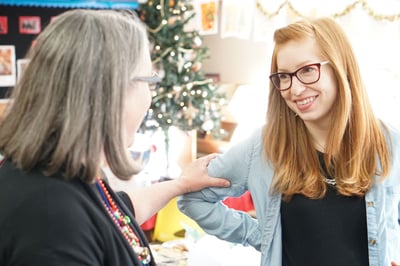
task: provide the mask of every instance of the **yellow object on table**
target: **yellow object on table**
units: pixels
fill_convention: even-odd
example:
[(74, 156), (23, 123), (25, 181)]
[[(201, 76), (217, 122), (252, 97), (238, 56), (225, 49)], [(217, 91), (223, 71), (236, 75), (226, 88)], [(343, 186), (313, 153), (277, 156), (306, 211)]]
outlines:
[(177, 198), (175, 197), (165, 206), (158, 212), (155, 224), (153, 236), (153, 241), (164, 242), (184, 238), (186, 229), (190, 228), (192, 234), (202, 235), (204, 232), (195, 221), (190, 218), (184, 214), (178, 209), (177, 204)]

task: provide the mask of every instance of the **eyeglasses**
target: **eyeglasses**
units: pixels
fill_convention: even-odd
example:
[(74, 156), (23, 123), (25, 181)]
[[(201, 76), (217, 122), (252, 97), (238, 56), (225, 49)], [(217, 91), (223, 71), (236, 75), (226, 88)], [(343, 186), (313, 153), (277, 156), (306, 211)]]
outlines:
[(153, 90), (157, 90), (160, 86), (162, 80), (160, 76), (156, 73), (154, 72), (151, 77), (137, 77), (132, 80), (136, 81), (140, 81), (147, 82), (149, 85), (149, 89), (153, 91)]
[(312, 84), (317, 82), (320, 78), (320, 69), (322, 65), (329, 63), (329, 61), (322, 61), (324, 62), (309, 64), (304, 66), (291, 73), (287, 72), (281, 72), (275, 73), (269, 76), (270, 80), (277, 90), (282, 91), (288, 90), (292, 85), (292, 77), (295, 76), (302, 83), (306, 85)]

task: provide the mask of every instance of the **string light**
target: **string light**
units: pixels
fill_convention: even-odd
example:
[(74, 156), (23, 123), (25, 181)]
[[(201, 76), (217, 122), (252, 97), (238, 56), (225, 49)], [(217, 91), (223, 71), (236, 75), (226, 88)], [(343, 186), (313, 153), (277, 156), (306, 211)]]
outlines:
[[(355, 0), (355, 1), (346, 6), (343, 10), (329, 15), (334, 18), (337, 18), (345, 16), (352, 12), (357, 6), (361, 6), (362, 10), (375, 20), (380, 21), (386, 20), (391, 22), (400, 20), (400, 13), (393, 14), (389, 15), (380, 14), (371, 8), (368, 4), (366, 0)], [(299, 17), (304, 18), (308, 16), (304, 15), (295, 8), (290, 1), (286, 0), (274, 11), (268, 11), (263, 5), (261, 0), (256, 0), (256, 6), (260, 13), (268, 19), (271, 19), (277, 16), (281, 11), (285, 7), (294, 14)]]
[[(172, 125), (176, 125), (184, 130), (190, 130), (194, 127), (200, 129), (204, 119), (210, 120), (219, 119), (218, 115), (219, 109), (211, 110), (207, 102), (216, 102), (223, 96), (218, 94), (212, 99), (206, 99), (212, 97), (215, 90), (212, 79), (208, 79), (200, 70), (202, 66), (197, 60), (201, 60), (203, 53), (206, 54), (206, 50), (199, 49), (199, 53), (195, 52), (197, 48), (201, 48), (202, 42), (201, 36), (195, 31), (185, 31), (180, 29), (194, 13), (190, 13), (188, 17), (184, 16), (184, 12), (193, 10), (193, 6), (184, 2), (169, 0), (163, 0), (155, 1), (149, 0), (148, 5), (144, 4), (141, 7), (144, 22), (145, 20), (155, 18), (148, 22), (147, 28), (150, 36), (154, 37), (154, 42), (152, 54), (152, 63), (157, 69), (163, 79), (162, 84), (163, 89), (158, 89), (153, 93), (152, 100), (153, 112), (149, 118), (160, 123), (152, 128), (143, 128), (153, 130), (159, 128), (165, 129)], [(166, 32), (171, 32), (170, 28), (179, 28), (179, 33), (175, 32), (171, 36), (167, 34), (168, 41), (162, 38), (158, 39), (158, 35), (165, 35)], [(213, 128), (213, 132), (219, 128), (219, 124), (216, 122)], [(161, 69), (166, 63), (166, 71)], [(205, 112), (209, 112), (207, 116), (202, 115)]]

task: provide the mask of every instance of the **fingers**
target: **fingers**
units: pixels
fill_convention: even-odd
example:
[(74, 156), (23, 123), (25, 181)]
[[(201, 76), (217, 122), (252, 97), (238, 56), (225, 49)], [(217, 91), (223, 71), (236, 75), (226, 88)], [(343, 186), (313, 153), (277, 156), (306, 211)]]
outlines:
[(230, 187), (230, 181), (226, 179), (222, 178), (220, 178), (210, 177), (213, 185), (211, 186), (220, 187)]
[(400, 266), (400, 265), (395, 262), (391, 262), (391, 266)]
[(213, 153), (206, 155), (200, 158), (201, 159), (205, 159), (203, 160), (209, 161), (217, 157), (218, 154), (214, 153)]
[(208, 167), (209, 162), (217, 157), (218, 154), (214, 153), (213, 153), (206, 155), (198, 159), (204, 161)]

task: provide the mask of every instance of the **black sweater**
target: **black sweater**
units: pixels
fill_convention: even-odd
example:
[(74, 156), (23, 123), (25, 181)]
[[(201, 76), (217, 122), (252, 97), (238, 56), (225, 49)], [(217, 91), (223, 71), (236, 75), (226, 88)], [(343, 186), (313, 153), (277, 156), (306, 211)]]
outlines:
[[(35, 265), (40, 266), (76, 265), (105, 266), (118, 266), (141, 265), (133, 251), (109, 216), (101, 202), (94, 185), (86, 184), (80, 181), (65, 181), (59, 176), (46, 177), (37, 170), (25, 174), (6, 160), (0, 169), (0, 265), (5, 266)], [(138, 224), (134, 220), (134, 210), (126, 194), (120, 192), (114, 194), (108, 186), (110, 193), (119, 207), (130, 216), (135, 230), (143, 245), (149, 246), (146, 239)], [(153, 259), (150, 265), (155, 265)]]

